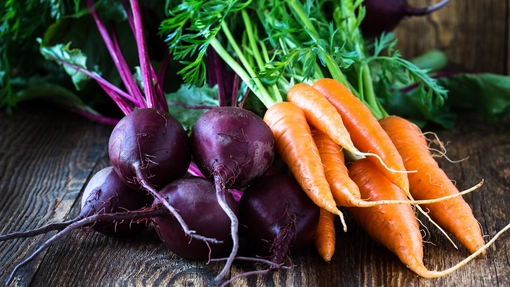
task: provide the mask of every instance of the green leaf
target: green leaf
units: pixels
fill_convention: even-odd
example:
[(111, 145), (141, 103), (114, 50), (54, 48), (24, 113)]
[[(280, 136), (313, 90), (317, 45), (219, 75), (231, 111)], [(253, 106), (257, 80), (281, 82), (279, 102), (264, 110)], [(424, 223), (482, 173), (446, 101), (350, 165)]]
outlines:
[[(41, 44), (40, 50), (42, 55), (47, 59), (50, 60), (67, 63), (83, 69), (88, 70), (86, 65), (87, 57), (82, 53), (80, 49), (70, 49), (70, 43), (66, 44), (59, 44), (52, 46), (46, 46), (42, 45), (42, 39), (37, 39)], [(63, 64), (62, 66), (68, 75), (71, 76), (73, 82), (77, 90), (80, 90), (90, 78), (86, 75), (80, 72), (73, 68)]]
[(160, 29), (160, 33), (166, 36), (166, 41), (175, 59), (182, 60), (186, 67), (179, 72), (183, 77), (184, 81), (189, 84), (201, 85), (205, 83), (206, 77), (206, 68), (204, 62), (207, 50), (212, 40), (216, 38), (221, 28), (222, 22), (227, 21), (227, 16), (231, 21), (234, 17), (234, 12), (240, 11), (249, 5), (251, 1), (226, 0), (185, 0), (168, 12), (172, 16), (162, 21)]
[(200, 87), (189, 85), (181, 85), (180, 89), (174, 93), (170, 93), (166, 95), (169, 106), (169, 113), (177, 119), (183, 126), (188, 133), (190, 133), (197, 119), (209, 109), (206, 107), (219, 106), (218, 95), (218, 90), (217, 86), (211, 88), (211, 87), (205, 85)]
[(449, 91), (449, 97), (447, 104), (453, 108), (463, 108), (474, 109), (486, 122), (494, 122), (502, 118), (510, 112), (510, 76), (489, 73), (473, 74), (462, 73), (447, 77), (439, 78), (438, 82)]
[(41, 100), (47, 100), (59, 104), (75, 107), (81, 109), (88, 109), (81, 99), (74, 93), (69, 90), (62, 87), (58, 85), (49, 83), (42, 83), (40, 84), (31, 85), (25, 89), (22, 90), (16, 94), (16, 103), (40, 99)]

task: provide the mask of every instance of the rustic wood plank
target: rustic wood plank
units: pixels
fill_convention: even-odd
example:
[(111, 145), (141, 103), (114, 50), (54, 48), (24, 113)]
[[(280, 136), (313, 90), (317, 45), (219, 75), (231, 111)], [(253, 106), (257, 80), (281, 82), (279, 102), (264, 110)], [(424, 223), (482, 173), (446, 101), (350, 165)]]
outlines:
[[(490, 72), (502, 74), (509, 74), (509, 43), (510, 37), (508, 28), (510, 21), (508, 13), (510, 3), (506, 1), (478, 0), (473, 2), (457, 1), (452, 1), (443, 8), (425, 17), (419, 17), (405, 18), (394, 32), (399, 40), (397, 47), (402, 53), (405, 58), (411, 58), (419, 55), (431, 49), (439, 49), (445, 52), (449, 60), (449, 65), (456, 70), (461, 70), (483, 72)], [(410, 0), (409, 3), (421, 7), (439, 2), (438, 0)]]
[[(110, 128), (89, 121), (77, 116), (70, 115), (59, 110), (38, 106), (39, 110), (21, 111), (8, 116), (3, 110), (0, 114), (0, 133), (2, 137), (0, 144), (0, 211), (0, 234), (31, 229), (51, 222), (62, 221), (69, 212), (91, 171), (100, 157), (106, 153), (105, 145)], [(19, 259), (26, 257), (40, 244), (42, 237), (0, 243), (0, 259), (1, 265), (0, 280), (4, 281)], [(19, 272), (15, 282), (20, 286), (26, 286), (30, 282), (42, 256), (39, 256), (37, 260)]]

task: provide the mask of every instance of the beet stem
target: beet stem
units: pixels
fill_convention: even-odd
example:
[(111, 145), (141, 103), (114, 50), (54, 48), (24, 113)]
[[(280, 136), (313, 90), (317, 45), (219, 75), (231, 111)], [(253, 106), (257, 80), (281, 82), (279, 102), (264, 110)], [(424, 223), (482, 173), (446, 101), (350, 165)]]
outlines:
[(235, 74), (234, 77), (232, 90), (231, 101), (231, 106), (237, 106), (237, 99), (239, 87), (240, 78), (239, 75)]
[(79, 220), (70, 224), (61, 231), (54, 235), (44, 243), (28, 257), (15, 266), (9, 277), (5, 282), (5, 286), (8, 286), (12, 281), (16, 272), (22, 267), (28, 263), (44, 250), (57, 240), (62, 238), (73, 230), (88, 224), (98, 221), (112, 221), (135, 220), (146, 218), (156, 217), (165, 215), (166, 210), (159, 208), (153, 208), (149, 209), (143, 209), (134, 211), (130, 211), (108, 214), (96, 214)]
[(231, 233), (233, 245), (232, 246), (232, 250), (222, 270), (215, 278), (216, 281), (223, 279), (230, 268), (237, 254), (239, 248), (239, 244), (238, 229), (239, 223), (238, 219), (235, 214), (232, 210), (228, 205), (226, 201), (226, 195), (227, 191), (226, 187), (221, 184), (224, 182), (222, 178), (217, 172), (214, 177), (216, 192), (216, 197), (219, 204), (231, 221)]
[(158, 192), (148, 181), (146, 177), (143, 173), (140, 167), (136, 166), (135, 165), (136, 175), (141, 186), (164, 205), (176, 219), (180, 224), (183, 229), (184, 233), (189, 236), (196, 239), (217, 244), (221, 243), (223, 242), (213, 238), (210, 238), (196, 234), (194, 230), (190, 230), (184, 220), (175, 208), (162, 196)]
[(450, 0), (444, 0), (440, 2), (423, 8), (419, 8), (409, 5), (406, 0), (406, 2), (404, 7), (404, 11), (405, 15), (410, 16), (423, 16), (431, 13), (435, 11), (440, 9), (450, 2)]
[(92, 112), (88, 110), (84, 110), (71, 106), (65, 105), (61, 105), (62, 108), (79, 115), (94, 121), (104, 124), (114, 126), (119, 122), (119, 119), (100, 115)]
[(3, 235), (0, 236), (0, 241), (3, 241), (11, 239), (31, 237), (49, 232), (55, 230), (59, 230), (59, 231), (64, 229), (71, 224), (82, 219), (83, 219), (82, 215), (68, 221), (49, 224), (38, 228), (22, 232), (15, 232)]
[(148, 57), (148, 53), (145, 40), (144, 32), (141, 18), (139, 5), (137, 0), (132, 0), (130, 1), (132, 12), (134, 29), (135, 31), (135, 37), (137, 44), (141, 74), (144, 87), (145, 98), (147, 107), (152, 108), (156, 107), (155, 102), (156, 98), (154, 93), (153, 76), (150, 69), (150, 61)]
[(141, 92), (134, 89), (137, 87), (134, 79), (130, 73), (128, 68), (127, 70), (123, 67), (126, 67), (125, 63), (125, 59), (121, 53), (115, 49), (109, 34), (105, 26), (96, 10), (93, 8), (94, 4), (92, 0), (88, 0), (87, 3), (90, 12), (93, 18), (107, 48), (115, 65), (126, 88), (133, 97), (138, 101), (142, 100)]
[[(147, 58), (152, 77), (155, 79), (155, 85), (156, 91), (155, 97), (156, 108), (166, 111), (168, 110), (168, 104), (165, 98), (163, 84), (164, 86), (164, 79), (166, 75), (168, 64), (170, 57), (168, 53), (166, 53), (163, 59), (160, 67), (160, 71), (156, 74), (152, 65), (151, 61)], [(134, 21), (134, 17), (129, 5), (127, 4), (126, 0), (122, 0), (121, 2), (124, 9), (126, 13), (128, 22), (129, 22), (131, 29), (134, 35), (136, 35), (136, 31)]]

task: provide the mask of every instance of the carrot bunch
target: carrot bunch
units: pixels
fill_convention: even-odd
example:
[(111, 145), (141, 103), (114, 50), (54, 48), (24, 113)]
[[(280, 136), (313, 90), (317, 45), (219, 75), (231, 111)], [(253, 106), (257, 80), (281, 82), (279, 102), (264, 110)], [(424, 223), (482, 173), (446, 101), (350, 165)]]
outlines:
[[(335, 249), (335, 214), (340, 216), (345, 232), (346, 228), (340, 207), (345, 207), (373, 238), (391, 250), (412, 270), (423, 277), (436, 277), (445, 275), (455, 269), (438, 272), (428, 271), (423, 264), (423, 252), (419, 225), (413, 210), (413, 206), (419, 207), (420, 200), (432, 200), (426, 207), (438, 225), (454, 235), (473, 254), (483, 254), (485, 245), (480, 228), (469, 206), (460, 195), (461, 194), (435, 162), (419, 129), (408, 121), (398, 117), (386, 117), (378, 121), (367, 107), (343, 85), (336, 80), (323, 78), (310, 85), (302, 83), (296, 84), (289, 89), (286, 101), (274, 104), (267, 110), (264, 119), (273, 132), (278, 152), (306, 193), (322, 209), (315, 243), (320, 255), (327, 261), (331, 260)], [(344, 152), (360, 157), (348, 166), (345, 161)]]

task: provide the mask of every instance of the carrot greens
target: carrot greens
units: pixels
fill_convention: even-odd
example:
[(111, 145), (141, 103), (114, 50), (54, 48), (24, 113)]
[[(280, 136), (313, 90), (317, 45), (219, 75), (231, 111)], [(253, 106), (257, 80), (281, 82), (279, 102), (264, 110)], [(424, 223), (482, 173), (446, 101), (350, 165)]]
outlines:
[[(189, 0), (182, 3), (171, 10), (169, 18), (162, 22), (160, 33), (166, 35), (169, 47), (177, 59), (181, 59), (185, 66), (180, 72), (183, 76), (184, 81), (190, 84), (202, 84), (205, 80), (205, 58), (208, 47), (212, 47), (229, 66), (239, 76), (266, 107), (285, 99), (285, 94), (294, 83), (303, 82), (311, 82), (324, 77), (330, 77), (348, 86), (350, 90), (368, 106), (378, 119), (388, 114), (381, 103), (391, 101), (392, 90), (418, 83), (418, 87), (412, 95), (425, 107), (422, 113), (426, 116), (427, 109), (443, 104), (447, 93), (427, 72), (401, 57), (400, 53), (395, 49), (396, 41), (391, 33), (384, 34), (373, 43), (366, 42), (359, 28), (365, 14), (363, 1), (247, 1), (208, 1), (206, 5), (200, 1)], [(378, 93), (391, 98), (378, 98)], [(378, 90), (386, 89), (384, 93)]]

